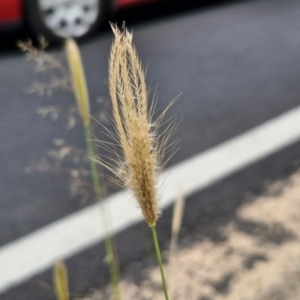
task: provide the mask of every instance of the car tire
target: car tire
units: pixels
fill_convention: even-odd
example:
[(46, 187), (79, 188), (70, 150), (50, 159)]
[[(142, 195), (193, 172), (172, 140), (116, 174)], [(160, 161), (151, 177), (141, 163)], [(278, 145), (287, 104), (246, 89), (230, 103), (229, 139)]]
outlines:
[(70, 37), (78, 39), (82, 39), (92, 34), (104, 20), (108, 11), (108, 0), (90, 0), (84, 3), (84, 1), (80, 2), (75, 0), (71, 0), (67, 5), (65, 0), (58, 1), (44, 0), (27, 0), (25, 5), (27, 23), (36, 36), (44, 36), (46, 39), (54, 41), (60, 41)]

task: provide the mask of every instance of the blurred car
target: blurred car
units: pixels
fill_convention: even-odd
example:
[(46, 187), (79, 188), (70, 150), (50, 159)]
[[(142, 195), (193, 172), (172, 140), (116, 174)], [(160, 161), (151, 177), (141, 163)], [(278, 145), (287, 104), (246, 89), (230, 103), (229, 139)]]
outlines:
[(10, 24), (22, 24), (26, 21), (29, 26), (36, 34), (40, 34), (49, 39), (58, 39), (70, 37), (79, 38), (86, 36), (93, 32), (109, 13), (118, 8), (135, 4), (143, 4), (154, 0), (0, 0), (0, 27)]

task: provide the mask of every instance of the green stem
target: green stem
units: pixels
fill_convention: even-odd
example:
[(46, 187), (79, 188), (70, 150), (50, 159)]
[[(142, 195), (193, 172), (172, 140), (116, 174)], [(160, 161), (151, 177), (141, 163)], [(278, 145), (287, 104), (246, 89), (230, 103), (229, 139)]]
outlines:
[(93, 184), (95, 195), (97, 200), (99, 201), (103, 198), (102, 192), (100, 186), (100, 182), (98, 174), (97, 167), (95, 159), (95, 155), (93, 142), (92, 140), (91, 129), (89, 125), (83, 125), (86, 144), (88, 157), (89, 157), (91, 173)]
[[(118, 287), (118, 268), (112, 240), (108, 224), (107, 217), (103, 205), (100, 205), (104, 224), (106, 233), (107, 233), (104, 241), (105, 245), (106, 254), (108, 258), (108, 263), (110, 272), (110, 276), (114, 294), (114, 300), (121, 300), (120, 295)], [(92, 140), (91, 129), (89, 125), (83, 125), (87, 151), (90, 163), (91, 174), (93, 183), (94, 191), (97, 201), (101, 201), (103, 197), (102, 190), (101, 192), (100, 182), (97, 169), (97, 164), (95, 160), (95, 156), (94, 145)]]
[(156, 229), (155, 225), (153, 226), (151, 226), (151, 227), (153, 238), (155, 248), (158, 262), (160, 270), (162, 281), (165, 298), (167, 300), (169, 300), (167, 286), (164, 274), (163, 266), (162, 261), (161, 254), (159, 246), (159, 244), (157, 236)]

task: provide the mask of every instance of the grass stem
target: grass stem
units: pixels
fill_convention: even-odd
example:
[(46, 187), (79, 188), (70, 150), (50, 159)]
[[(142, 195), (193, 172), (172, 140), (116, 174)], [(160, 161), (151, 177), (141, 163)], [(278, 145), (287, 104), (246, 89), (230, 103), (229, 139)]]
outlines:
[[(103, 222), (105, 227), (106, 234), (105, 241), (104, 239), (106, 254), (108, 259), (107, 260), (109, 267), (111, 282), (113, 290), (114, 300), (121, 300), (120, 293), (118, 287), (118, 270), (117, 259), (114, 250), (112, 238), (110, 232), (106, 213), (104, 209), (103, 205), (100, 205), (102, 213)], [(91, 133), (91, 127), (88, 125), (83, 125), (88, 157), (89, 157), (91, 174), (92, 178), (95, 196), (97, 201), (101, 201), (103, 197), (103, 193), (100, 186), (100, 180), (98, 175), (97, 164), (95, 159), (95, 155), (94, 146)]]
[(151, 227), (153, 238), (155, 248), (158, 262), (160, 270), (162, 281), (163, 288), (165, 297), (166, 300), (169, 300), (167, 286), (165, 277), (164, 272), (162, 261), (161, 254), (159, 246), (159, 244), (156, 231), (156, 225), (152, 226)]
[(95, 154), (93, 142), (92, 138), (91, 129), (89, 125), (83, 125), (86, 144), (88, 157), (89, 157), (91, 173), (93, 183), (94, 191), (97, 201), (99, 201), (103, 198), (103, 194), (100, 185), (100, 180), (98, 175), (97, 164), (95, 160)]

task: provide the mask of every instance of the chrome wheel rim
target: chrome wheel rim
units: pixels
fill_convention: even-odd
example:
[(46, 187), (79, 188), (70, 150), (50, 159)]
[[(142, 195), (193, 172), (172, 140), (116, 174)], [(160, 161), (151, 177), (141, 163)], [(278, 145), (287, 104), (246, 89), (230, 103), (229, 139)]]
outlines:
[(74, 37), (79, 37), (83, 35), (88, 32), (95, 23), (99, 15), (99, 0), (38, 0), (39, 7), (45, 26), (49, 29), (56, 35), (63, 38)]

